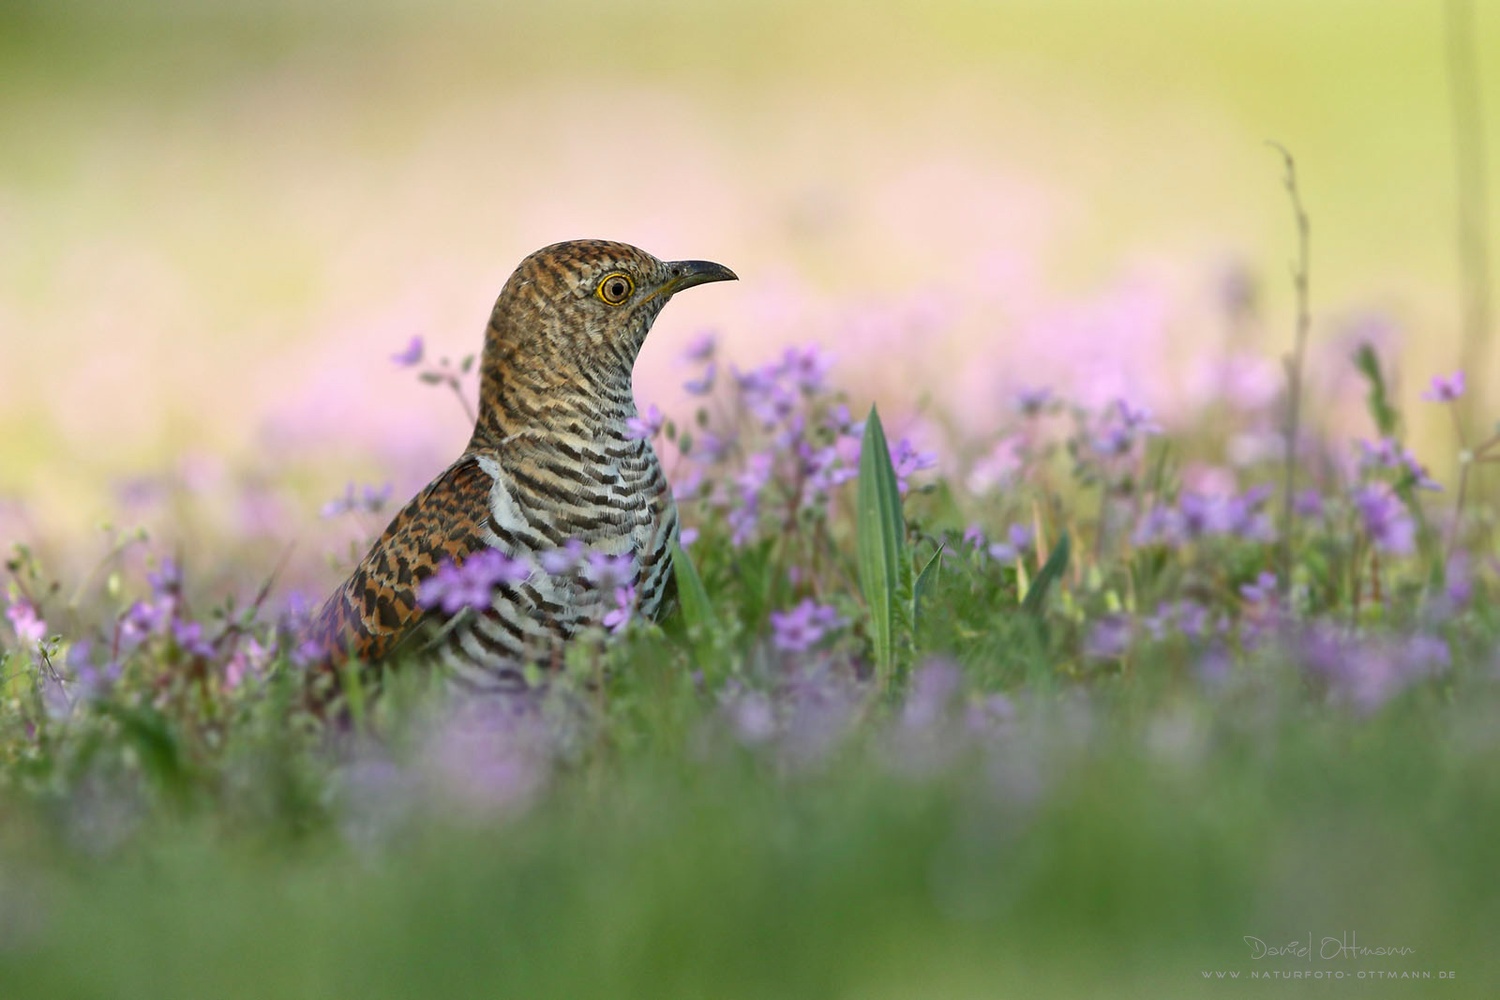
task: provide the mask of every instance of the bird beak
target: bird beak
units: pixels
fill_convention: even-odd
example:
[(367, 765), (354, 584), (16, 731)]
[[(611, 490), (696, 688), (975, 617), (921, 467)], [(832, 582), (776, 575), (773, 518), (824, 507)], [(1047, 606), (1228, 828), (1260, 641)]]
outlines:
[(668, 262), (667, 267), (670, 277), (663, 284), (657, 294), (669, 297), (681, 290), (705, 283), (738, 279), (736, 274), (728, 268), (720, 264), (708, 261), (690, 260), (684, 261)]

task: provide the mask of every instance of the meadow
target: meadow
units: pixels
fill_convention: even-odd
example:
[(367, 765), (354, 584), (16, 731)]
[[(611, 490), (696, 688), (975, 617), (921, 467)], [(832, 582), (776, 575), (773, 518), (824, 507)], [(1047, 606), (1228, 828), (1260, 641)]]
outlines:
[[(1500, 624), (1494, 464), (1500, 437), (1490, 369), (1463, 370), (1438, 141), (1442, 67), (1417, 4), (1358, 19), (1342, 4), (1218, 10), (1163, 2), (1124, 12), (1107, 4), (882, 6), (876, 18), (758, 4), (686, 18), (676, 4), (461, 13), (445, 27), (382, 4), (351, 38), (337, 11), (120, 16), (89, 2), (11, 12), (0, 46), (15, 71), (0, 116), (32, 137), (0, 165), (0, 539), (6, 546), (0, 669), (0, 997), (997, 997), (1296, 995), (1493, 996), (1500, 912)], [(616, 615), (524, 696), (462, 701), (419, 663), (390, 664), (375, 687), (351, 674), (341, 716), (307, 710), (298, 626), (409, 494), (463, 446), (480, 318), (513, 259), (555, 238), (625, 237), (657, 253), (724, 259), (743, 279), (665, 311), (638, 366), (637, 399), (683, 514), (678, 611), (659, 624)], [(1267, 136), (1292, 149), (1313, 238), (1310, 292), (1282, 160)]]

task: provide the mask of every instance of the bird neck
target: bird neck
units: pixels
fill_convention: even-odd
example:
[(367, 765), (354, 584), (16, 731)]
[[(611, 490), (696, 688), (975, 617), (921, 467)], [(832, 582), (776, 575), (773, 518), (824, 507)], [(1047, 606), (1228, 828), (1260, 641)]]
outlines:
[(589, 364), (555, 351), (507, 348), (507, 342), (490, 338), (481, 361), (479, 412), (470, 448), (498, 448), (503, 441), (521, 435), (534, 439), (590, 439), (624, 437), (627, 420), (637, 415), (630, 369), (622, 364)]

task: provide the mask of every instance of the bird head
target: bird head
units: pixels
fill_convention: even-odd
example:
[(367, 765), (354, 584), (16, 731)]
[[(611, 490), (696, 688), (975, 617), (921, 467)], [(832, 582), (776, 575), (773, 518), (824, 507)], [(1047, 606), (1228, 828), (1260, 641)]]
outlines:
[(630, 373), (657, 313), (677, 291), (710, 282), (736, 279), (733, 270), (710, 261), (660, 261), (637, 247), (603, 240), (575, 240), (544, 247), (521, 261), (496, 299), (484, 348), (484, 369), (498, 378), (497, 391), (513, 391), (526, 381), (551, 389), (562, 383), (551, 375), (565, 376), (574, 386), (596, 382), (618, 391), (619, 383), (630, 388)]

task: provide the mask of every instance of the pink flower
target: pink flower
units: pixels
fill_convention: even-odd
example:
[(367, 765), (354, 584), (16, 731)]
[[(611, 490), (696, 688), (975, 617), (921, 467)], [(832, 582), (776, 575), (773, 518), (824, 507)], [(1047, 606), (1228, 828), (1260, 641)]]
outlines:
[(45, 621), (40, 617), (36, 608), (28, 601), (23, 600), (12, 604), (6, 609), (6, 615), (21, 645), (29, 649), (38, 647), (46, 635), (47, 629)]
[(1461, 370), (1455, 372), (1450, 376), (1434, 376), (1431, 381), (1429, 390), (1421, 395), (1423, 401), (1446, 403), (1455, 401), (1465, 393), (1465, 373)]

